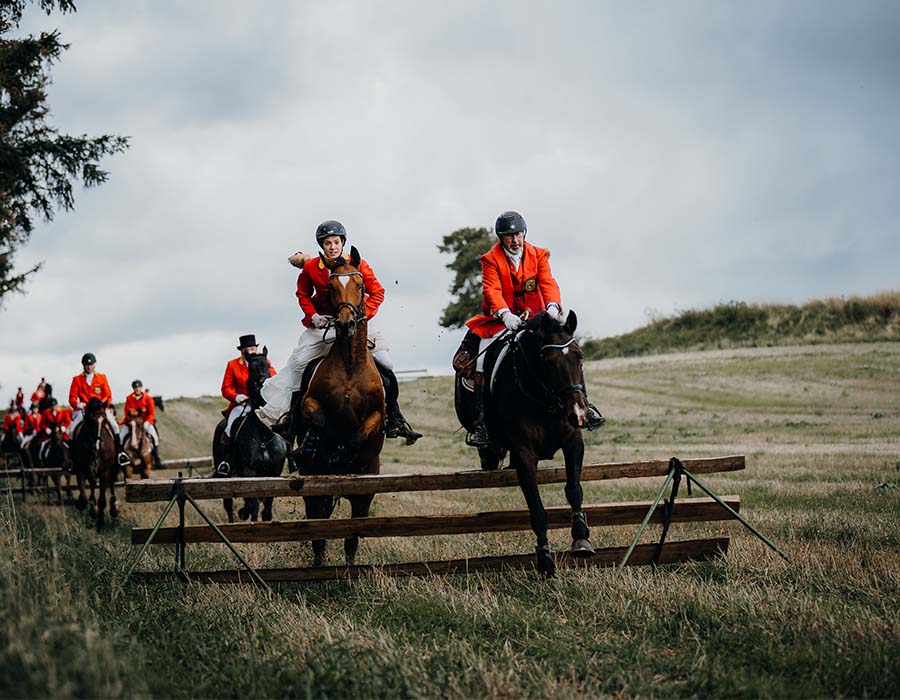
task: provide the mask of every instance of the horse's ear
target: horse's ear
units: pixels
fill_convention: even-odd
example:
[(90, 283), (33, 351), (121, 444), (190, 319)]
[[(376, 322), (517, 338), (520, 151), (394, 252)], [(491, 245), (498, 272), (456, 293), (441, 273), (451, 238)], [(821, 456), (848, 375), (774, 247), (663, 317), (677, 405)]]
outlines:
[(574, 311), (570, 310), (566, 319), (564, 327), (567, 332), (571, 335), (574, 335), (577, 325), (577, 317)]
[(268, 354), (267, 346), (264, 345), (263, 348), (262, 355), (267, 358)]
[(361, 260), (360, 254), (359, 253), (355, 246), (351, 246), (350, 257), (350, 261), (353, 265), (355, 267), (359, 268)]
[(551, 333), (554, 329), (554, 319), (548, 313), (544, 313), (541, 317), (541, 330), (544, 335)]

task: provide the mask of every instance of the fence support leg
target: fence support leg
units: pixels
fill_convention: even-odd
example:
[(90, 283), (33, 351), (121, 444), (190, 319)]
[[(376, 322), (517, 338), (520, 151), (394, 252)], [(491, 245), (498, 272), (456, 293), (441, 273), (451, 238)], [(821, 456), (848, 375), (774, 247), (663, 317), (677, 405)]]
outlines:
[(175, 489), (179, 514), (179, 522), (176, 530), (175, 539), (175, 561), (176, 571), (184, 572), (185, 566), (185, 503), (186, 501), (182, 481), (182, 473), (179, 472), (175, 485)]
[(683, 466), (679, 460), (673, 457), (670, 461), (670, 465), (674, 470), (674, 474), (672, 482), (672, 487), (669, 499), (664, 502), (663, 522), (663, 526), (657, 546), (654, 558), (654, 563), (658, 564), (662, 549), (665, 542), (670, 525), (683, 472)]
[(625, 567), (638, 542), (646, 529), (651, 518), (656, 508), (663, 496), (669, 484), (674, 478), (676, 469), (670, 460), (670, 469), (667, 476), (654, 501), (647, 513), (637, 533), (628, 549), (617, 567), (621, 569)]
[(177, 490), (170, 499), (162, 514), (154, 526), (147, 540), (138, 552), (133, 561), (127, 570), (122, 582), (123, 586), (127, 581), (146, 550), (153, 541), (158, 531), (175, 504), (178, 497)]
[(263, 587), (271, 594), (271, 589), (254, 568), (250, 566), (226, 536), (210, 518), (204, 512), (193, 498), (189, 494), (185, 494), (186, 499), (191, 503), (194, 508), (204, 520), (216, 533), (219, 537), (228, 547), (234, 556), (240, 563), (251, 575), (257, 583)]
[(693, 475), (682, 467), (683, 472), (687, 477), (689, 481), (694, 483), (704, 492), (735, 517), (742, 525), (785, 560), (790, 561), (789, 557), (783, 552), (771, 541), (755, 528), (736, 511), (727, 504), (717, 495), (708, 488)]

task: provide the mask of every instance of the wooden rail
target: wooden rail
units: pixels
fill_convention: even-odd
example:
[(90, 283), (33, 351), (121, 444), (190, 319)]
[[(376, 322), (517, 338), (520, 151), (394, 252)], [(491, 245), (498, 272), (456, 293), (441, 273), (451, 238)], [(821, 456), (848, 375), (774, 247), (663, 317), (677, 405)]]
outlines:
[[(461, 534), (485, 532), (524, 531), (531, 528), (529, 511), (525, 510), (493, 511), (470, 514), (378, 517), (284, 521), (251, 524), (239, 523), (218, 526), (230, 541), (236, 543), (265, 543), (347, 538), (355, 535), (369, 538)], [(583, 506), (590, 527), (640, 524), (652, 505), (651, 501)], [(672, 522), (695, 522), (729, 520), (734, 517), (710, 498), (695, 498), (677, 501), (672, 513)], [(184, 543), (221, 542), (219, 536), (207, 525), (184, 527)], [(549, 529), (561, 529), (571, 525), (571, 510), (569, 506), (547, 507)], [(153, 544), (175, 544), (178, 527), (159, 528)], [(132, 544), (145, 544), (152, 530), (148, 528), (134, 528), (132, 532)], [(740, 496), (723, 496), (723, 500), (737, 512), (740, 508)], [(663, 505), (659, 504), (650, 522), (663, 523)]]
[[(522, 554), (437, 561), (393, 564), (267, 569), (256, 569), (259, 576), (266, 582), (306, 582), (356, 579), (379, 573), (389, 576), (404, 576), (471, 573), (510, 570), (532, 570), (536, 568), (536, 557), (532, 554)], [(729, 537), (668, 542), (662, 547), (657, 564), (666, 564), (707, 560), (726, 555), (729, 543)], [(234, 570), (192, 572), (188, 574), (171, 571), (147, 572), (135, 572), (134, 576), (146, 581), (177, 578), (206, 583), (249, 583), (253, 580), (246, 571)], [(584, 559), (573, 558), (564, 553), (554, 555), (559, 568), (587, 568), (616, 566), (625, 554), (627, 547), (612, 547), (597, 550), (594, 556)], [(653, 544), (637, 545), (628, 562), (629, 566), (654, 564), (658, 546)]]
[[(519, 486), (515, 470), (506, 469), (497, 471), (465, 471), (435, 474), (327, 476), (253, 478), (196, 478), (182, 480), (184, 491), (196, 500), (250, 497), (287, 497), (321, 495), (334, 495), (338, 496), (417, 491), (507, 487)], [(642, 461), (583, 465), (581, 482), (623, 478), (636, 478), (666, 476), (669, 470), (669, 460)], [(126, 500), (133, 503), (168, 501), (172, 496), (175, 480), (160, 479), (127, 483), (125, 492)], [(696, 474), (737, 471), (745, 468), (745, 456), (683, 460), (684, 467)], [(541, 484), (566, 482), (565, 466), (541, 467), (537, 471), (537, 482)]]

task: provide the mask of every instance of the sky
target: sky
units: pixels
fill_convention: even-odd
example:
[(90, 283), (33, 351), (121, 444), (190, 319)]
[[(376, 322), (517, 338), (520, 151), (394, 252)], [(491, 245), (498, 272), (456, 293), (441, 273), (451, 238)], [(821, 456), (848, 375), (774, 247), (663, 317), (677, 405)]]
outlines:
[(633, 330), (654, 316), (731, 301), (797, 303), (819, 297), (875, 293), (900, 287), (900, 4), (889, 1), (680, 2), (368, 2), (82, 1), (76, 14), (47, 16), (31, 6), (19, 33), (58, 29), (71, 47), (52, 71), (51, 120), (64, 133), (129, 135), (131, 150), (105, 160), (109, 183), (76, 194), (75, 209), (39, 226), (17, 257), (19, 270), (44, 261), (24, 295), (7, 297), (0, 313), (0, 396), (31, 389), (43, 375), (64, 395), (85, 351), (94, 352), (120, 402), (138, 377), (152, 393), (167, 396), (216, 394), (240, 334), (255, 333), (278, 368), (285, 362), (301, 330), (291, 253), (315, 250), (314, 231), (321, 220), (339, 219), (386, 289), (386, 300), (373, 322), (386, 336), (396, 368), (446, 371), (462, 333), (438, 326), (452, 277), (437, 247), (444, 235), (465, 226), (492, 226), (499, 212), (515, 208), (528, 220), (528, 242), (548, 248), (565, 307), (576, 310), (582, 336), (602, 337)]

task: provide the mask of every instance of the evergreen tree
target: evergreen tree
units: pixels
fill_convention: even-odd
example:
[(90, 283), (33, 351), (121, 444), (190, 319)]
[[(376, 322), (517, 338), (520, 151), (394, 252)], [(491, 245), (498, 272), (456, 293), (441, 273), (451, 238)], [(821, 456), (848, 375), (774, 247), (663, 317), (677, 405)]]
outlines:
[(438, 247), (439, 251), (453, 256), (453, 260), (445, 265), (454, 273), (454, 279), (450, 287), (450, 293), (455, 297), (444, 309), (439, 323), (446, 328), (460, 328), (469, 318), (481, 312), (482, 294), (480, 257), (490, 249), (494, 242), (492, 230), (488, 228), (463, 228), (444, 236), (442, 242)]
[[(48, 122), (47, 87), (50, 82), (49, 69), (69, 46), (61, 43), (58, 31), (9, 39), (10, 31), (18, 28), (29, 0), (0, 0), (0, 306), (8, 293), (23, 290), (24, 283), (41, 265), (17, 274), (14, 269), (14, 254), (19, 247), (27, 242), (33, 230), (35, 215), (49, 222), (57, 209), (71, 210), (74, 205), (72, 181), (79, 180), (87, 188), (105, 182), (109, 174), (99, 168), (99, 160), (106, 155), (124, 151), (128, 146), (128, 138), (108, 135), (96, 137), (62, 135)], [(39, 0), (39, 5), (48, 15), (56, 8), (62, 13), (75, 12), (73, 0)]]

